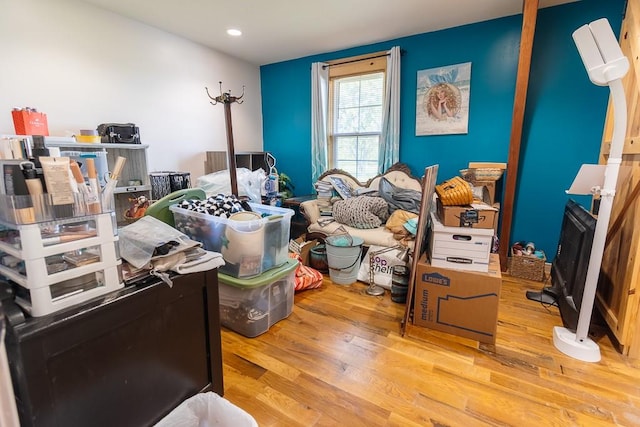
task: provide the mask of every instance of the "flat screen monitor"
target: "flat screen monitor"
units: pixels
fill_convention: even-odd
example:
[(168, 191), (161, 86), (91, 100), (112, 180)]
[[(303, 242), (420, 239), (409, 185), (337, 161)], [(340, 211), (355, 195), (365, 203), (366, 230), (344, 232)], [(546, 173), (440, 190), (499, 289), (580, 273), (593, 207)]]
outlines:
[(596, 224), (596, 220), (584, 207), (570, 199), (565, 207), (557, 250), (551, 269), (551, 287), (548, 291), (555, 295), (564, 326), (568, 329), (575, 332), (577, 326), (589, 262)]

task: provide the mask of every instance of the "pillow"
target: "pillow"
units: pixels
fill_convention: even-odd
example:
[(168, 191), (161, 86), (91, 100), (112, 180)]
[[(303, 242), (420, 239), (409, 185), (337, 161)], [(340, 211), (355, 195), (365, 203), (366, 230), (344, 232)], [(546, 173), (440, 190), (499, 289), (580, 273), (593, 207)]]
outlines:
[(379, 197), (359, 196), (344, 200), (336, 201), (333, 205), (333, 218), (338, 222), (354, 228), (365, 229), (370, 229), (380, 227), (387, 219), (389, 215), (387, 202), (383, 199)]
[(402, 188), (394, 185), (386, 178), (382, 176), (379, 186), (379, 195), (389, 204), (389, 212), (393, 213), (396, 209), (400, 209), (417, 214), (419, 214), (421, 199), (421, 192), (414, 190)]

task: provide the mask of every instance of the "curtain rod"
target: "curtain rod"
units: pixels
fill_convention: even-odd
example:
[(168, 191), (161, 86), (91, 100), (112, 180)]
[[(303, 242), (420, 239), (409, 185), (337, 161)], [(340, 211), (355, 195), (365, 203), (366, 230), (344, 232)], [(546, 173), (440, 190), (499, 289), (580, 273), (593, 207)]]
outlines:
[(345, 61), (337, 62), (325, 65), (321, 68), (325, 69), (328, 67), (340, 65), (357, 62), (371, 60), (369, 59), (374, 59), (383, 57), (388, 56), (391, 54), (389, 53), (384, 53), (386, 54), (381, 54), (363, 58), (358, 59), (354, 59)]

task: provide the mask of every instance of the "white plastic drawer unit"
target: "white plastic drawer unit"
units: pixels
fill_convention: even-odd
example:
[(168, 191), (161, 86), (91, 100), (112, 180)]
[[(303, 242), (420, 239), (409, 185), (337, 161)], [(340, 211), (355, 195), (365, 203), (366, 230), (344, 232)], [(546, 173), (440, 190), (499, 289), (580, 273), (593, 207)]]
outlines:
[(435, 214), (431, 213), (432, 224), (429, 254), (432, 266), (470, 271), (487, 272), (488, 269), (494, 231), (493, 229), (485, 229), (461, 227), (450, 227), (442, 225)]

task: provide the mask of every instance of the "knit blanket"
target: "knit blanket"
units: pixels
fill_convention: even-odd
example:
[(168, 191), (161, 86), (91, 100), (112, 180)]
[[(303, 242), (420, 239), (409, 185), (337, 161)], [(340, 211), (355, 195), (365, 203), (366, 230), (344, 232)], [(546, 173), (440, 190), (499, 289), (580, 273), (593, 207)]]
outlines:
[(363, 196), (359, 196), (337, 201), (333, 204), (332, 211), (332, 217), (338, 222), (354, 228), (365, 229), (371, 229), (379, 227), (386, 222), (389, 217), (388, 205), (386, 201), (380, 197)]

